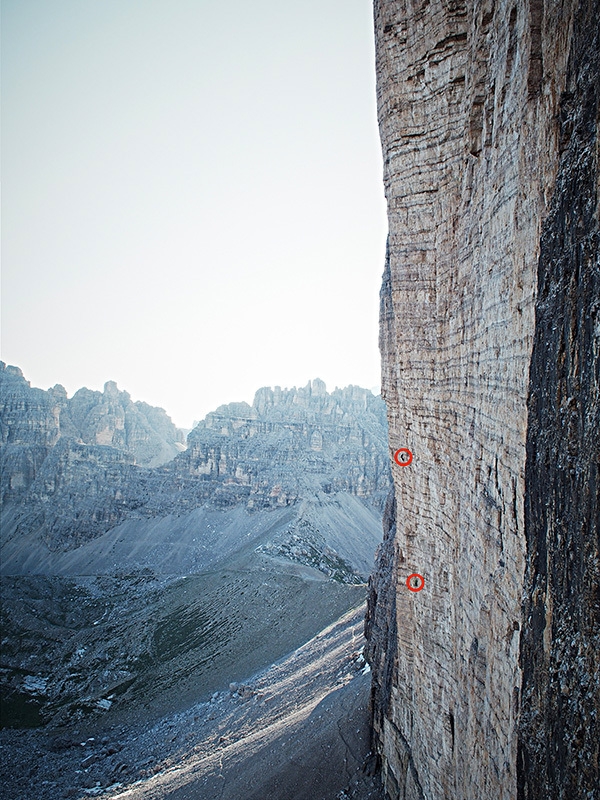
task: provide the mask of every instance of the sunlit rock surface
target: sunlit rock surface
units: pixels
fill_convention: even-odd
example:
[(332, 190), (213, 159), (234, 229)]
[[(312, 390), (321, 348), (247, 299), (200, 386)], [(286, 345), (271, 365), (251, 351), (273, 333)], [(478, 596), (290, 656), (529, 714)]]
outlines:
[[(598, 190), (599, 2), (412, 2), (375, 0), (379, 119), (389, 220), (388, 252), (381, 296), (381, 342), (384, 398), (388, 409), (390, 457), (399, 447), (410, 447), (415, 457), (409, 468), (392, 464), (396, 503), (389, 502), (385, 537), (372, 581), (367, 626), (373, 675), (373, 720), (386, 789), (392, 799), (598, 797), (599, 631), (598, 490), (598, 363), (599, 343)], [(410, 592), (404, 581), (414, 571), (426, 578), (422, 592)]]

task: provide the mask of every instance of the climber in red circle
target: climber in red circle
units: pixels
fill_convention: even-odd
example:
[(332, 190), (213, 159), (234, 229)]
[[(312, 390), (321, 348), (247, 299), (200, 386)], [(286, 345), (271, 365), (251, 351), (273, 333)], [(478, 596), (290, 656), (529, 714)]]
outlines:
[(422, 590), (424, 586), (424, 577), (417, 573), (413, 573), (407, 577), (406, 582), (407, 588), (412, 592), (418, 592)]
[[(403, 467), (407, 466), (411, 463), (413, 459), (413, 455), (411, 451), (407, 448), (399, 448), (394, 454), (394, 460), (398, 465)], [(399, 457), (401, 453), (406, 453), (408, 457), (406, 460), (400, 460)]]

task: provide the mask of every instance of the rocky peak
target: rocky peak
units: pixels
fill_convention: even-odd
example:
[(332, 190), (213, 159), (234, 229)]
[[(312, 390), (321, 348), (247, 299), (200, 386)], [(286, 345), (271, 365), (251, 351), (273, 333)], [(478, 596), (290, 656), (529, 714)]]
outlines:
[(117, 383), (114, 381), (107, 381), (104, 385), (104, 395), (108, 398), (118, 398), (120, 394), (125, 394), (129, 397), (128, 393), (120, 393), (118, 389)]
[(58, 403), (62, 402), (66, 404), (68, 397), (65, 387), (60, 384), (54, 384), (56, 385), (48, 390), (48, 394)]
[(366, 389), (354, 386), (328, 393), (324, 382), (317, 379), (300, 388), (263, 387), (256, 392), (253, 405), (234, 403), (221, 407), (209, 415), (188, 435), (188, 452), (177, 461), (191, 474), (203, 475), (222, 482), (232, 496), (245, 497), (251, 505), (265, 502), (285, 505), (311, 491), (345, 491), (364, 497), (373, 497), (381, 506), (389, 479), (386, 447), (384, 402)]
[[(138, 455), (148, 445), (147, 432), (172, 443), (174, 426), (163, 410), (134, 402), (113, 384), (103, 393), (80, 389), (69, 402), (61, 392), (33, 390), (20, 378), (21, 392), (32, 393), (40, 408), (32, 418), (25, 405), (13, 410), (14, 425), (32, 433), (20, 449), (6, 445), (0, 452), (4, 464), (2, 494), (4, 504), (18, 503), (14, 525), (23, 531), (33, 524), (53, 546), (71, 547), (108, 530), (126, 517), (149, 518), (188, 511), (208, 503), (213, 508), (229, 508), (241, 505), (249, 511), (283, 508), (306, 498), (343, 492), (362, 499), (376, 509), (381, 509), (390, 484), (384, 403), (367, 390), (351, 387), (328, 394), (324, 382), (315, 380), (302, 389), (260, 388), (251, 407), (246, 403), (230, 403), (207, 415), (188, 436), (188, 448), (171, 461), (149, 469), (141, 467)], [(35, 448), (41, 436), (39, 419), (49, 418), (55, 438), (53, 444)]]
[(327, 394), (326, 384), (318, 378), (312, 381), (309, 381), (305, 387), (288, 389), (282, 390), (280, 386), (276, 386), (273, 390), (271, 387), (263, 387), (256, 392), (253, 404), (253, 408), (257, 410), (260, 415), (268, 406), (299, 406), (305, 408), (312, 407), (316, 409), (321, 407), (318, 402), (318, 398), (325, 398)]
[(158, 466), (172, 459), (184, 449), (183, 436), (163, 410), (141, 402), (133, 403), (128, 393), (119, 390), (115, 382), (110, 381), (105, 384), (103, 393), (82, 388), (69, 399), (65, 388), (59, 384), (46, 391), (31, 387), (20, 369), (0, 362), (0, 463), (2, 467), (1, 497), (4, 503), (12, 497), (21, 497), (34, 480), (44, 460), (59, 441), (114, 448), (124, 455), (127, 462), (131, 461), (144, 466)]
[(44, 447), (53, 446), (60, 437), (59, 406), (52, 395), (39, 389), (31, 388), (20, 369), (0, 362), (0, 442), (4, 445), (34, 445)]
[(29, 387), (29, 382), (25, 381), (23, 373), (21, 369), (15, 366), (11, 365), (6, 365), (4, 362), (0, 361), (0, 372), (3, 372), (6, 378), (14, 377), (18, 378), (22, 378)]

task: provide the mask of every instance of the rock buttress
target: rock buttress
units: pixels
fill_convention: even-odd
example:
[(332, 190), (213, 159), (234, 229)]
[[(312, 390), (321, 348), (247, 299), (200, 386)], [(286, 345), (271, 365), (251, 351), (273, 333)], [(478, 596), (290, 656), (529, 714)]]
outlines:
[(600, 309), (598, 123), (600, 103), (600, 3), (582, 3), (575, 18), (566, 89), (560, 107), (560, 160), (556, 186), (542, 231), (535, 330), (529, 388), (525, 504), (526, 566), (521, 650), (522, 688), (518, 768), (518, 796), (521, 800), (600, 797), (600, 559), (599, 550), (600, 522), (598, 466), (600, 459)]
[[(544, 536), (533, 529), (534, 504), (544, 504), (549, 474), (542, 471), (540, 499), (535, 500), (533, 465), (527, 463), (528, 504), (525, 508), (526, 458), (541, 443), (528, 432), (529, 371), (535, 340), (531, 398), (545, 358), (560, 358), (560, 351), (543, 354), (544, 326), (536, 301), (549, 235), (541, 230), (556, 195), (565, 134), (560, 115), (584, 90), (576, 77), (567, 86), (568, 61), (584, 31), (598, 24), (598, 3), (490, 0), (471, 3), (452, 0), (413, 3), (406, 0), (375, 0), (378, 108), (389, 224), (388, 254), (381, 299), (382, 388), (388, 411), (389, 444), (396, 498), (395, 530), (389, 529), (371, 584), (367, 631), (373, 674), (374, 734), (389, 797), (514, 800), (530, 766), (546, 747), (546, 725), (532, 709), (529, 729), (519, 719), (523, 663), (526, 691), (542, 691), (549, 667), (540, 654), (535, 610), (522, 605), (524, 587), (541, 586), (546, 579), (535, 549)], [(566, 325), (581, 331), (589, 345), (568, 345), (582, 357), (597, 359), (597, 331), (575, 292)], [(582, 563), (598, 545), (591, 528), (578, 535), (573, 518), (573, 539), (587, 537), (577, 557)], [(392, 456), (399, 447), (409, 447), (415, 456), (409, 468), (395, 465)], [(418, 594), (408, 591), (405, 578), (414, 571), (424, 576), (426, 585)], [(579, 443), (598, 430), (590, 420), (573, 434)], [(529, 410), (558, 425), (553, 409), (535, 411), (532, 398)], [(591, 598), (597, 584), (588, 572), (582, 582)], [(591, 468), (577, 479), (592, 492)], [(580, 671), (594, 682), (590, 660)], [(549, 283), (562, 279), (548, 267)], [(530, 731), (537, 741), (523, 746)], [(586, 303), (596, 290), (588, 283)], [(546, 447), (558, 447), (558, 433)], [(596, 513), (590, 500), (584, 514)], [(573, 219), (573, 231), (586, 238)]]

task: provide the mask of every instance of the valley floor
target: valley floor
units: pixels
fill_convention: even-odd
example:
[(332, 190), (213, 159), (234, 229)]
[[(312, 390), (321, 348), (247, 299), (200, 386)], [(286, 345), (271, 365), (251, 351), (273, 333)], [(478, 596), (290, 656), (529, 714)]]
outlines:
[(210, 700), (150, 722), (137, 721), (103, 728), (76, 726), (58, 729), (8, 730), (0, 731), (0, 777), (5, 795), (13, 800), (50, 800), (93, 797), (130, 800), (297, 800), (383, 800), (377, 776), (371, 777), (373, 760), (369, 753), (368, 704), (371, 678), (362, 656), (364, 604), (347, 613), (287, 657), (242, 684), (231, 684), (228, 691), (215, 692)]

